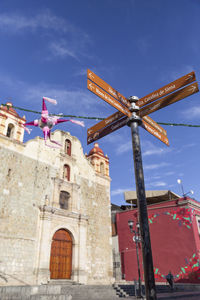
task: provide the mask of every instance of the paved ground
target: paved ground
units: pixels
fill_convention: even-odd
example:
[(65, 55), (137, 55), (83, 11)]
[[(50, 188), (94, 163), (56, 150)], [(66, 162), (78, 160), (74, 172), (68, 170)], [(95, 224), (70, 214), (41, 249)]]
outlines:
[(173, 292), (158, 294), (157, 297), (159, 299), (166, 300), (164, 299), (169, 300), (167, 299), (175, 300), (175, 299), (179, 300), (183, 299), (184, 300), (200, 300), (200, 291), (193, 291), (195, 292), (188, 291), (184, 291), (182, 292)]
[[(180, 299), (187, 300), (200, 300), (200, 291), (188, 292), (190, 291), (186, 291), (184, 292), (171, 292), (167, 293), (157, 294), (157, 299), (160, 300), (182, 300)], [(122, 298), (120, 299), (129, 300), (138, 300), (138, 298), (134, 297), (129, 297), (127, 298)], [(110, 299), (106, 299), (104, 300), (108, 300)]]

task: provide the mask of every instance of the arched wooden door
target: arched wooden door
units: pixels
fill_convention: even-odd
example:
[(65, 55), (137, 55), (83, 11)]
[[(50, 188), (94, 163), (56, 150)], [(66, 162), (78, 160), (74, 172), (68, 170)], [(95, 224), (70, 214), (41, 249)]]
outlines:
[(65, 230), (64, 229), (60, 229), (54, 234), (51, 247), (50, 269), (50, 278), (53, 279), (70, 279), (71, 277), (72, 265), (72, 238), (70, 234)]

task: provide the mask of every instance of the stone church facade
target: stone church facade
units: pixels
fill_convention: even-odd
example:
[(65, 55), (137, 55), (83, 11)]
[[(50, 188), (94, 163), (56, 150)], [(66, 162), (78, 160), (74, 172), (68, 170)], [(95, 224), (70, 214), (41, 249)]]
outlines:
[(110, 202), (110, 191), (109, 160), (96, 143), (88, 155), (84, 155), (80, 141), (68, 132), (57, 130), (52, 133), (52, 138), (61, 144), (61, 148), (53, 149), (45, 146), (43, 139), (38, 137), (23, 144), (25, 117), (21, 118), (14, 109), (11, 103), (7, 103), (7, 106), (0, 106), (0, 285), (21, 285), (44, 284), (52, 280), (70, 280), (84, 284), (109, 284), (113, 281), (112, 266), (111, 212)]

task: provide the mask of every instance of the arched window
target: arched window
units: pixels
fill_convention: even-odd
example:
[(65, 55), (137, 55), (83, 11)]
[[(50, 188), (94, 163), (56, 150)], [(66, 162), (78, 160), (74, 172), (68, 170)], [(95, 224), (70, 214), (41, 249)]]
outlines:
[(69, 207), (69, 201), (70, 195), (69, 193), (65, 191), (61, 191), (60, 194), (59, 200), (60, 208), (63, 209), (68, 209)]
[(104, 163), (102, 161), (100, 164), (100, 172), (103, 176), (104, 174)]
[(7, 131), (7, 132), (6, 136), (12, 138), (14, 133), (14, 125), (10, 123), (8, 126)]
[(65, 153), (70, 156), (71, 156), (71, 141), (68, 139), (66, 139), (65, 142)]
[(63, 175), (63, 179), (65, 179), (69, 181), (70, 181), (70, 166), (66, 164), (64, 166)]

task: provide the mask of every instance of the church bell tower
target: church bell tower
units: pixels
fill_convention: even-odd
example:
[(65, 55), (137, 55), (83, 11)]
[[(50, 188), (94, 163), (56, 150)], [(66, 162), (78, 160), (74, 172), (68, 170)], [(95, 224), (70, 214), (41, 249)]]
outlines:
[(97, 173), (103, 176), (109, 177), (109, 159), (107, 155), (104, 155), (104, 153), (101, 148), (100, 148), (98, 143), (95, 143), (93, 148), (92, 148), (87, 156), (87, 157), (92, 164), (94, 168)]
[(12, 103), (11, 102), (7, 102), (6, 105), (1, 105), (0, 108), (0, 135), (6, 136), (7, 137), (13, 140), (23, 143), (24, 134), (24, 130), (23, 125), (26, 121), (25, 116), (23, 116), (23, 118), (20, 117), (13, 107)]

